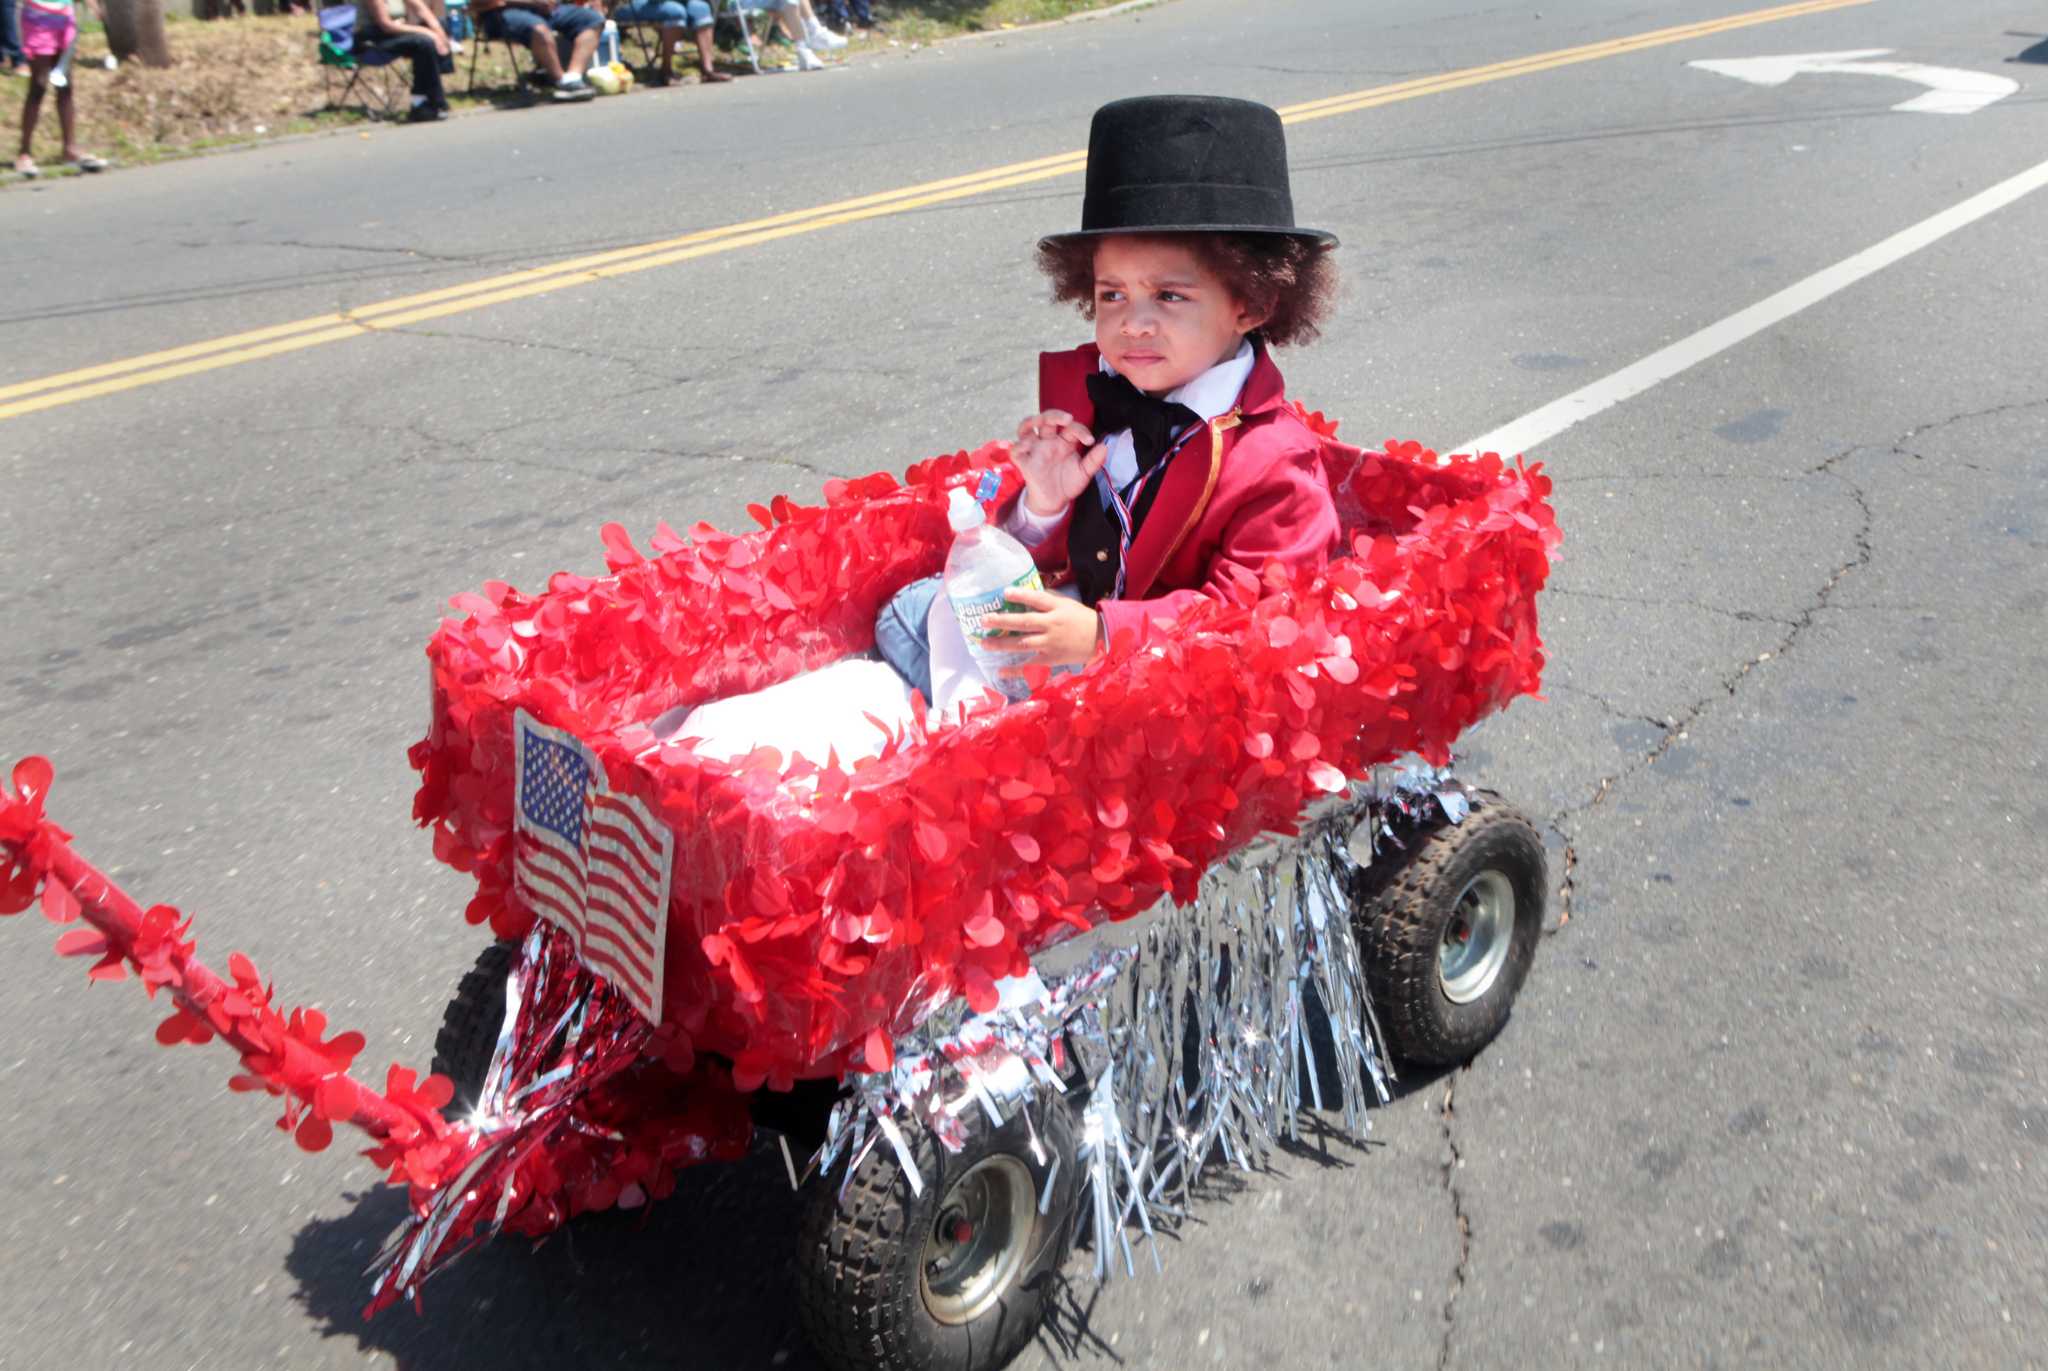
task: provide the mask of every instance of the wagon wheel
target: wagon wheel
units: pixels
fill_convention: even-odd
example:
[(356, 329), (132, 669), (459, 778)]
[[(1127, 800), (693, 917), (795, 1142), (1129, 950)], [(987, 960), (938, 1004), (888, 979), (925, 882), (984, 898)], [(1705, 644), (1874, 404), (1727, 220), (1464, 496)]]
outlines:
[(1366, 874), (1363, 900), (1353, 915), (1370, 992), (1394, 1058), (1428, 1066), (1466, 1062), (1497, 1035), (1530, 968), (1544, 919), (1547, 867), (1541, 839), (1529, 821), (1490, 792), (1480, 791), (1463, 823), (1454, 824), (1440, 814), (1397, 833), (1405, 849), (1385, 845)]
[(1045, 1160), (1035, 1157), (1023, 1113), (998, 1130), (974, 1114), (962, 1152), (950, 1153), (923, 1127), (903, 1130), (925, 1188), (916, 1196), (892, 1148), (883, 1139), (864, 1158), (840, 1201), (836, 1174), (815, 1182), (802, 1224), (797, 1266), (801, 1313), (813, 1346), (835, 1371), (995, 1371), (1020, 1353), (1041, 1327), (1053, 1282), (1071, 1244), (1078, 1183), (1073, 1115), (1064, 1100), (1051, 1100), (1034, 1113)]
[(462, 977), (455, 995), (446, 1008), (436, 1042), (432, 1070), (454, 1082), (455, 1094), (451, 1110), (465, 1113), (475, 1108), (504, 1023), (507, 981), (518, 956), (518, 944), (500, 941), (485, 946), (473, 968)]

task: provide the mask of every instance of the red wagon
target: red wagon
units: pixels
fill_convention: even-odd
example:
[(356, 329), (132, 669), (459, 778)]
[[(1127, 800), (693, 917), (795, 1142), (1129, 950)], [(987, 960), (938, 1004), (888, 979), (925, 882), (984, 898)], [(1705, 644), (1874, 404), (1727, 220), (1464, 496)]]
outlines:
[[(808, 1328), (829, 1361), (857, 1367), (997, 1367), (1036, 1332), (1047, 1287), (1077, 1237), (1092, 1238), (1098, 1269), (1134, 1264), (1131, 1239), (1179, 1212), (1194, 1174), (1215, 1156), (1254, 1163), (1306, 1103), (1341, 1104), (1354, 1130), (1393, 1060), (1461, 1061), (1499, 1031), (1532, 957), (1546, 893), (1542, 844), (1525, 818), (1440, 771), (1459, 732), (1540, 682), (1535, 602), (1558, 537), (1541, 469), (1399, 445), (1363, 453), (1319, 429), (1350, 552), (1315, 572), (1272, 567), (1147, 638), (1122, 638), (1083, 674), (1040, 680), (1030, 700), (892, 734), (875, 757), (706, 757), (650, 728), (667, 711), (775, 683), (870, 648), (877, 609), (944, 559), (948, 489), (1015, 485), (1001, 444), (827, 487), (823, 505), (757, 505), (752, 533), (658, 530), (649, 557), (607, 526), (608, 576), (557, 575), (535, 595), (495, 582), (465, 597), (429, 645), (435, 700), (415, 807), (441, 859), (478, 878), (468, 917), (496, 935), (448, 1008), (428, 1082), (394, 1067), (381, 1094), (346, 1075), (361, 1038), (329, 1038), (317, 1012), (282, 1013), (243, 957), (223, 982), (198, 964), (175, 909), (143, 910), (79, 858), (41, 809), (50, 768), (30, 758), (0, 794), (1, 906), (90, 921), (58, 946), (173, 992), (163, 1042), (225, 1036), (244, 1056), (239, 1084), (279, 1095), (301, 1145), (324, 1146), (336, 1120), (363, 1125), (414, 1208), (380, 1270), (374, 1304), (411, 1296), (435, 1267), (494, 1232), (544, 1233), (582, 1211), (663, 1196), (681, 1165), (744, 1153), (759, 1125), (780, 1133), (793, 1178), (814, 1185), (799, 1266)], [(1305, 1050), (1315, 1016), (1333, 1026), (1335, 1055)]]

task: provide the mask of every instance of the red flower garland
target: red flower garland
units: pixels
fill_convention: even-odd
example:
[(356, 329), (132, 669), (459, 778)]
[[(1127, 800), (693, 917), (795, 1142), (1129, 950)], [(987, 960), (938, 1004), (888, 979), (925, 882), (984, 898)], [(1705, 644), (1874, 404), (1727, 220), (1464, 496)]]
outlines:
[[(47, 759), (29, 756), (13, 766), (12, 787), (0, 786), (0, 916), (18, 914), (38, 903), (53, 923), (87, 923), (58, 937), (59, 955), (96, 957), (90, 980), (121, 980), (133, 971), (150, 996), (167, 989), (175, 1009), (155, 1031), (160, 1044), (204, 1043), (217, 1036), (239, 1052), (243, 1071), (229, 1079), (233, 1091), (261, 1091), (284, 1100), (278, 1126), (309, 1152), (329, 1146), (336, 1123), (354, 1123), (376, 1144), (364, 1152), (394, 1184), (406, 1186), (416, 1214), (476, 1155), (477, 1139), (441, 1114), (453, 1095), (450, 1081), (391, 1065), (381, 1095), (347, 1074), (366, 1041), (354, 1031), (329, 1037), (325, 1015), (314, 1009), (275, 1009), (274, 992), (244, 954), (230, 954), (226, 982), (197, 960), (189, 922), (172, 906), (143, 907), (70, 848), (70, 835), (42, 812), (54, 775)], [(753, 1130), (748, 1112), (726, 1074), (710, 1063), (695, 1063), (660, 1036), (661, 1053), (600, 1085), (580, 1102), (577, 1116), (597, 1129), (559, 1129), (505, 1178), (519, 1201), (503, 1222), (510, 1231), (539, 1236), (582, 1211), (661, 1197), (672, 1191), (679, 1166), (743, 1155)], [(439, 1261), (465, 1246), (483, 1214), (479, 1209), (434, 1254)], [(372, 1309), (389, 1301), (394, 1289), (385, 1288)]]
[(779, 498), (751, 510), (763, 528), (739, 537), (700, 524), (687, 541), (661, 524), (646, 559), (615, 524), (604, 529), (610, 577), (557, 574), (539, 596), (496, 582), (452, 602), (469, 617), (445, 622), (428, 646), (435, 696), (430, 732), (410, 754), (422, 777), (414, 814), (433, 829), (436, 855), (480, 880), (468, 917), (506, 938), (523, 936), (533, 917), (509, 899), (514, 710), (577, 733), (605, 764), (611, 786), (632, 792), (676, 831), (664, 1031), (674, 1051), (711, 1050), (732, 1059), (738, 1088), (887, 1066), (893, 1037), (955, 992), (986, 1009), (997, 978), (1025, 970), (1030, 954), (1072, 929), (1141, 912), (1165, 892), (1188, 898), (1205, 867), (1263, 830), (1289, 831), (1305, 800), (1406, 751), (1440, 763), (1461, 730), (1539, 684), (1542, 656), (1534, 604), (1559, 537), (1540, 466), (1505, 465), (1498, 456), (1440, 457), (1410, 442), (1367, 454), (1334, 441), (1335, 424), (1303, 412), (1318, 433), (1352, 554), (1316, 571), (1269, 566), (1231, 597), (1194, 607), (1170, 635), (1117, 643), (1089, 672), (1041, 684), (1031, 700), (928, 733), (916, 724), (874, 760), (783, 759), (770, 748), (730, 765), (654, 744), (645, 723), (666, 710), (765, 686), (871, 646), (876, 611), (904, 583), (938, 569), (948, 544), (945, 492), (995, 469), (1006, 497), (1019, 483), (1000, 443), (912, 466), (901, 485), (885, 473), (828, 485), (822, 507)]
[(392, 1169), (394, 1180), (412, 1176), (429, 1185), (438, 1179), (451, 1127), (438, 1111), (450, 1096), (447, 1080), (435, 1076), (415, 1090), (413, 1073), (392, 1066), (384, 1095), (363, 1087), (346, 1074), (365, 1041), (357, 1032), (328, 1037), (325, 1016), (315, 1009), (275, 1009), (272, 989), (240, 952), (229, 956), (230, 981), (224, 981), (196, 959), (189, 921), (167, 904), (144, 909), (69, 847), (70, 835), (42, 813), (54, 770), (42, 756), (19, 760), (12, 770), (13, 793), (0, 786), (0, 916), (18, 914), (38, 901), (51, 922), (89, 924), (59, 936), (59, 955), (97, 957), (90, 980), (122, 980), (132, 969), (150, 996), (168, 989), (175, 1009), (155, 1030), (160, 1044), (202, 1043), (218, 1036), (240, 1053), (244, 1071), (229, 1082), (236, 1091), (262, 1090), (284, 1101), (278, 1125), (309, 1152), (328, 1146), (334, 1122), (354, 1122), (382, 1143), (372, 1154)]

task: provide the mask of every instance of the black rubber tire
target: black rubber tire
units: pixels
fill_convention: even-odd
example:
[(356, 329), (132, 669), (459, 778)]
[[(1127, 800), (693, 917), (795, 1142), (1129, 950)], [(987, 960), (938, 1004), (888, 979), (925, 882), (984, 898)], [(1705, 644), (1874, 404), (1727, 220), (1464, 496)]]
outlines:
[(455, 1096), (450, 1109), (458, 1118), (476, 1105), (503, 1023), (506, 1001), (506, 982), (518, 956), (518, 944), (498, 940), (483, 948), (474, 967), (462, 977), (455, 995), (447, 1007), (436, 1039), (432, 1070), (454, 1082)]
[[(1539, 835), (1527, 819), (1490, 792), (1475, 792), (1473, 808), (1459, 825), (1442, 817), (1398, 832), (1406, 851), (1386, 843), (1367, 872), (1354, 922), (1373, 1006), (1395, 1061), (1444, 1067), (1469, 1061), (1501, 1031), (1531, 966), (1544, 922), (1547, 884), (1545, 852)], [(1477, 1000), (1457, 1005), (1444, 993), (1438, 952), (1460, 896), (1472, 880), (1490, 868), (1507, 877), (1515, 896), (1515, 918), (1507, 958), (1492, 985)]]
[[(997, 1131), (977, 1112), (962, 1152), (950, 1153), (921, 1126), (903, 1130), (925, 1184), (922, 1196), (915, 1196), (888, 1140), (879, 1138), (838, 1202), (838, 1171), (814, 1181), (801, 1226), (797, 1271), (800, 1309), (807, 1334), (825, 1364), (837, 1371), (996, 1371), (1030, 1345), (1042, 1323), (1054, 1283), (1071, 1247), (1079, 1189), (1073, 1112), (1065, 1100), (1051, 1100), (1038, 1109), (1039, 1135), (1047, 1150), (1046, 1166), (1035, 1163), (1022, 1115)], [(986, 1156), (1005, 1152), (1017, 1157), (1030, 1172), (1035, 1192), (1043, 1196), (1047, 1175), (1057, 1168), (1050, 1202), (1035, 1220), (1027, 1256), (1011, 1285), (990, 1309), (969, 1323), (951, 1326), (936, 1319), (925, 1304), (920, 1268), (926, 1235), (939, 1216), (941, 1201), (951, 1184)]]

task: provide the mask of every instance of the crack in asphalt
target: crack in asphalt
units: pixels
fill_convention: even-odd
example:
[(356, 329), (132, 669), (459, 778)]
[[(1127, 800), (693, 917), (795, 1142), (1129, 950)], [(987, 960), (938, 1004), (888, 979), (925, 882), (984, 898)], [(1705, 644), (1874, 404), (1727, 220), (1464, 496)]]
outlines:
[[(562, 353), (581, 358), (625, 367), (638, 375), (673, 386), (684, 386), (698, 383), (699, 378), (672, 374), (649, 367), (642, 358), (633, 354), (620, 354), (569, 344), (523, 338), (509, 338), (450, 330), (421, 328), (415, 325), (380, 325), (368, 320), (371, 332), (496, 345), (520, 350), (533, 349)], [(605, 398), (613, 401), (626, 397), (615, 393)], [(687, 350), (709, 352), (712, 348), (702, 347)], [(634, 390), (625, 394), (643, 393)]]
[[(467, 255), (437, 253), (415, 248), (378, 246), (344, 243), (323, 243), (298, 240), (271, 240), (264, 243), (250, 244), (246, 246), (265, 246), (318, 251), (343, 251), (385, 255), (395, 255), (413, 259), (466, 266), (476, 266), (485, 264), (482, 259)], [(205, 248), (229, 245), (210, 243), (189, 243), (182, 246)], [(233, 244), (238, 248), (244, 244)]]
[[(1863, 486), (1832, 470), (1844, 459), (1871, 446), (1860, 444), (1824, 461), (1806, 476), (1823, 475), (1842, 484), (1857, 507), (1861, 519), (1852, 539), (1852, 553), (1826, 579), (1796, 618), (1789, 620), (1753, 614), (1757, 621), (1779, 623), (1787, 630), (1775, 646), (1746, 661), (1680, 714), (1663, 720), (1623, 712), (1596, 692), (1564, 684), (1550, 687), (1589, 697), (1613, 717), (1651, 724), (1663, 733), (1658, 743), (1630, 765), (1601, 779), (1588, 802), (1556, 811), (1545, 826), (1562, 840), (1565, 868), (1557, 888), (1561, 916), (1552, 934), (1562, 932), (1572, 919), (1578, 857), (1569, 822), (1573, 815), (1600, 807), (1620, 782), (1657, 763), (1720, 700), (1732, 698), (1755, 666), (1790, 653), (1826, 607), (1835, 590), (1851, 572), (1868, 564), (1873, 554), (1871, 535), (1875, 518)], [(1457, 1304), (1470, 1275), (1474, 1245), (1473, 1224), (1456, 1176), (1464, 1161), (1455, 1130), (1455, 1094), (1458, 1072), (1447, 1079), (1440, 1111), (1446, 1155), (1442, 1177), (1458, 1239), (1458, 1255), (1442, 1311), (1444, 1330), (1436, 1371), (1447, 1371), (1456, 1327)], [(1894, 452), (1914, 436), (1966, 416), (1914, 429), (1891, 445)], [(1591, 598), (1623, 600), (1629, 597), (1587, 595)]]
[[(1958, 412), (1941, 419), (1912, 427), (1881, 450), (1918, 461), (1930, 460), (1923, 454), (1909, 449), (1907, 445), (1923, 435), (1966, 421), (2048, 406), (2048, 396), (2038, 399), (2013, 401), (1979, 409)], [(1829, 473), (1838, 464), (1859, 452), (1874, 449), (1877, 445), (1857, 444), (1837, 453), (1808, 470), (1808, 475)], [(1984, 471), (1983, 467), (1974, 463), (1956, 462), (1969, 470)]]
[(1552, 593), (1647, 604), (1681, 603), (1751, 621), (1780, 624), (1787, 630), (1774, 646), (1743, 662), (1679, 714), (1662, 720), (1626, 713), (1592, 690), (1561, 683), (1548, 688), (1584, 695), (1615, 718), (1650, 723), (1663, 731), (1657, 743), (1627, 766), (1600, 779), (1586, 802), (1556, 810), (1545, 826), (1563, 842), (1566, 874), (1558, 889), (1562, 907), (1558, 931), (1572, 918), (1578, 856), (1570, 822), (1574, 816), (1601, 807), (1619, 784), (1660, 761), (1717, 703), (1734, 697), (1749, 674), (1765, 662), (1788, 655), (1821, 614), (1829, 610), (1832, 597), (1845, 578), (1871, 561), (1874, 514), (1864, 486), (1843, 476), (1836, 468), (1858, 453), (1872, 452), (1920, 461), (1929, 460), (1909, 446), (1919, 437), (1962, 422), (2048, 406), (2048, 396), (1959, 412), (1910, 428), (1887, 444), (1857, 443), (1836, 452), (1790, 480), (1824, 477), (1840, 482), (1859, 512), (1859, 523), (1851, 539), (1851, 553), (1820, 585), (1803, 609), (1792, 620), (1748, 611), (1725, 611), (1697, 602), (1667, 602), (1560, 589)]
[(1451, 1355), (1452, 1340), (1455, 1330), (1456, 1305), (1469, 1276), (1472, 1248), (1472, 1226), (1456, 1176), (1463, 1163), (1463, 1156), (1455, 1135), (1455, 1091), (1457, 1078), (1466, 1068), (1461, 1068), (1447, 1077), (1440, 1113), (1447, 1156), (1443, 1166), (1443, 1188), (1450, 1200), (1452, 1218), (1458, 1234), (1458, 1254), (1442, 1311), (1444, 1330), (1437, 1361), (1437, 1371), (1446, 1371)]
[(1774, 646), (1744, 661), (1718, 683), (1718, 688), (1697, 699), (1661, 726), (1664, 736), (1631, 764), (1600, 779), (1586, 803), (1559, 810), (1550, 821), (1559, 832), (1569, 834), (1564, 824), (1572, 815), (1600, 807), (1618, 784), (1660, 761), (1675, 743), (1689, 736), (1690, 729), (1719, 702), (1734, 697), (1746, 677), (1759, 665), (1790, 653), (1827, 605), (1845, 576), (1868, 563), (1872, 555), (1871, 533), (1875, 518), (1863, 486), (1840, 475), (1833, 468), (1856, 452), (1875, 449), (1875, 445), (1858, 444), (1830, 457), (1809, 471), (1808, 476), (1821, 475), (1840, 482), (1859, 510), (1860, 522), (1852, 538), (1852, 555), (1834, 569), (1795, 618), (1788, 621), (1764, 616), (1761, 621), (1781, 624), (1787, 630)]
[(1661, 730), (1667, 730), (1675, 726), (1675, 720), (1670, 717), (1658, 717), (1630, 713), (1618, 707), (1596, 692), (1570, 683), (1549, 684), (1545, 689), (1577, 695), (1592, 701), (1611, 717), (1621, 721), (1647, 723)]
[(1545, 825), (1547, 829), (1558, 836), (1563, 852), (1564, 870), (1556, 888), (1559, 904), (1559, 917), (1555, 926), (1545, 932), (1546, 939), (1562, 932), (1571, 920), (1576, 881), (1577, 855), (1575, 845), (1569, 833), (1553, 820)]
[(1795, 621), (1755, 611), (1730, 609), (1694, 599), (1674, 599), (1643, 596), (1628, 596), (1559, 587), (1547, 587), (1547, 593), (1572, 598), (1580, 598), (1630, 604), (1647, 607), (1690, 607), (1745, 622), (1767, 622), (1790, 626)]

